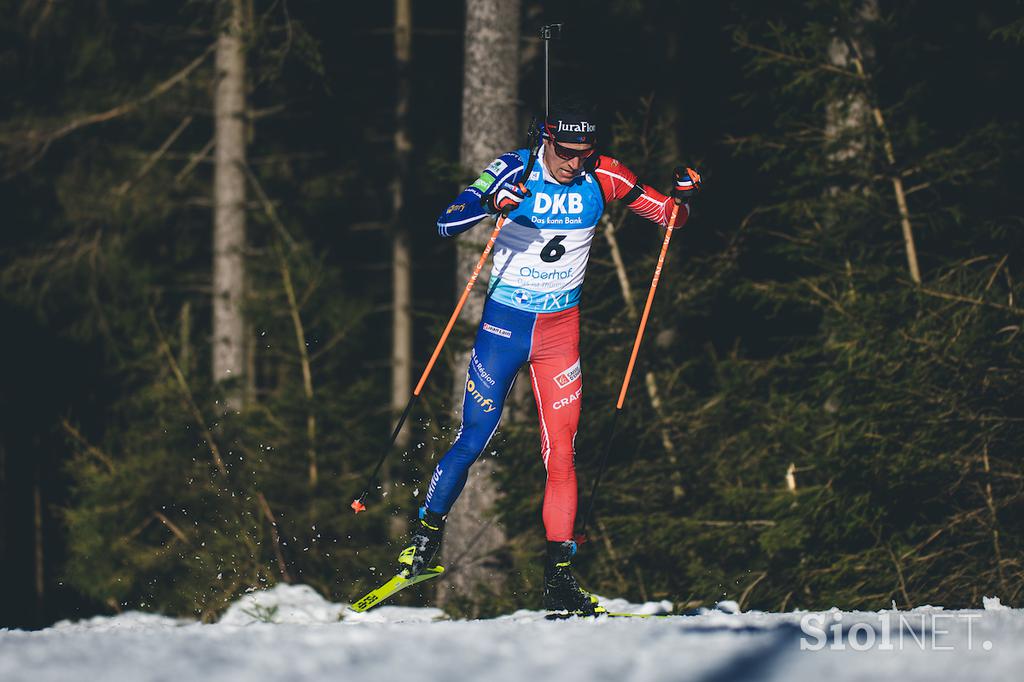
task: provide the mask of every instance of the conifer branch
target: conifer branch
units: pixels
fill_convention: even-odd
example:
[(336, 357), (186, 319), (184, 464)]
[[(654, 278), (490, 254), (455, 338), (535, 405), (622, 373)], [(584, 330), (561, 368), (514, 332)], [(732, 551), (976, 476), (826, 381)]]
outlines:
[(753, 589), (769, 574), (765, 571), (759, 574), (743, 591), (737, 603), (739, 611), (743, 611), (746, 602)]
[(124, 115), (130, 113), (167, 92), (190, 76), (216, 48), (216, 43), (212, 43), (198, 56), (182, 69), (160, 83), (149, 92), (141, 97), (121, 104), (106, 111), (87, 115), (73, 120), (58, 128), (47, 132), (29, 131), (26, 136), (30, 143), (47, 145), (81, 128), (115, 119)]
[[(601, 219), (604, 226), (604, 235), (609, 245), (621, 291), (628, 315), (632, 321), (636, 322), (639, 316), (632, 290), (615, 233), (616, 229), (615, 223), (607, 213)], [(669, 435), (663, 410), (663, 405), (656, 379), (652, 371), (648, 370), (645, 373), (645, 387), (650, 403), (658, 416), (660, 424), (659, 433), (662, 445), (670, 462), (674, 465), (677, 463), (676, 448)], [(674, 485), (673, 493), (676, 498), (681, 497), (682, 488), (678, 480), (678, 471), (673, 476)]]
[(324, 343), (315, 351), (310, 356), (310, 361), (315, 362), (331, 350), (348, 336), (356, 325), (363, 318), (359, 315), (357, 319), (350, 319), (348, 324), (342, 329), (334, 334), (328, 341)]
[(295, 241), (291, 236), (278, 216), (276, 210), (258, 180), (252, 172), (248, 165), (240, 164), (256, 194), (265, 213), (280, 236), (287, 245), (290, 251), (294, 251), (296, 247)]
[(303, 389), (307, 404), (307, 423), (306, 427), (307, 445), (307, 455), (309, 471), (309, 484), (312, 489), (317, 485), (318, 477), (317, 457), (315, 448), (316, 436), (316, 418), (314, 408), (314, 396), (310, 360), (306, 343), (304, 329), (292, 282), (290, 270), (285, 256), (281, 251), (280, 247), (274, 246), (278, 257), (283, 287), (288, 301), (290, 314), (298, 348), (303, 381)]
[(77, 428), (70, 423), (65, 417), (61, 421), (62, 428), (76, 441), (90, 454), (105, 465), (109, 473), (114, 473), (115, 466), (111, 458), (89, 442), (80, 432)]
[(891, 546), (887, 545), (886, 549), (892, 561), (896, 571), (900, 592), (904, 600), (904, 604), (907, 609), (912, 608), (913, 604), (908, 592), (903, 570), (901, 563), (893, 551)]
[(279, 570), (285, 582), (291, 583), (292, 582), (281, 548), (281, 542), (276, 519), (265, 497), (262, 492), (257, 492), (256, 496), (262, 512), (269, 522), (274, 543), (273, 547)]
[(729, 528), (736, 527), (747, 527), (751, 528), (762, 527), (774, 527), (777, 521), (765, 519), (756, 519), (732, 521), (724, 520), (696, 519), (687, 519), (687, 523), (711, 527), (725, 527)]
[(185, 533), (165, 515), (159, 511), (154, 511), (152, 515), (173, 533), (178, 539), (186, 544), (190, 544), (189, 540)]
[[(966, 314), (947, 344), (947, 348), (952, 346), (960, 337), (980, 307), (975, 306)], [(995, 267), (984, 288), (981, 294), (986, 294), (991, 288), (1000, 272), (1004, 266), (1008, 258), (1009, 254), (1005, 254)]]
[(994, 556), (999, 581), (1003, 593), (1007, 593), (1007, 585), (1003, 568), (1003, 557), (1000, 539), (998, 513), (991, 481), (992, 475), (989, 454), (989, 445), (986, 440), (982, 450), (982, 460), (984, 471), (986, 475), (985, 488), (985, 497), (991, 520), (991, 528)]
[[(306, 429), (309, 484), (312, 489), (318, 483), (318, 470), (315, 446), (317, 429), (315, 412), (313, 407), (314, 395), (310, 359), (305, 338), (304, 328), (286, 256), (281, 249), (279, 243), (275, 243), (274, 249), (277, 255), (283, 288), (287, 298), (291, 320), (295, 334), (303, 380), (303, 389), (307, 404), (307, 419)], [(249, 167), (243, 163), (242, 167), (255, 191), (266, 214), (280, 237), (288, 246), (290, 251), (294, 251), (296, 247), (295, 242), (278, 216), (272, 204), (258, 180)]]
[(195, 118), (191, 115), (185, 117), (160, 146), (146, 161), (133, 179), (127, 180), (113, 190), (113, 193), (118, 196), (124, 196), (135, 182), (137, 182), (149, 172), (194, 119)]
[(183, 401), (203, 433), (213, 461), (220, 474), (226, 478), (228, 473), (216, 442), (199, 409), (195, 402), (187, 381), (178, 364), (157, 320), (152, 306), (149, 306), (148, 313), (153, 327), (157, 335), (159, 348), (164, 355), (181, 392)]
[(906, 257), (911, 278), (916, 285), (922, 284), (912, 226), (901, 174), (898, 172), (892, 139), (880, 106), (875, 100), (872, 80), (865, 69), (861, 52), (853, 39), (846, 37), (845, 41), (850, 52), (851, 58), (857, 72), (868, 91), (873, 119), (882, 137), (883, 145), (891, 171), (890, 178), (893, 188), (905, 244)]
[(864, 79), (863, 74), (856, 74), (840, 67), (766, 47), (749, 41), (744, 32), (738, 31), (734, 33), (734, 40), (739, 47), (748, 49), (754, 52), (762, 54), (777, 60), (803, 66), (811, 70), (819, 70), (854, 79)]
[(194, 169), (201, 161), (208, 157), (214, 146), (215, 142), (215, 138), (211, 138), (201, 150), (193, 154), (189, 161), (175, 177), (175, 184), (180, 185), (184, 180)]
[(973, 298), (966, 296), (944, 292), (926, 288), (921, 288), (920, 292), (926, 295), (953, 301), (963, 302), (977, 306), (985, 306), (1009, 312), (1020, 315), (1024, 314), (1024, 310), (1013, 306), (1004, 305), (984, 300), (980, 298)]
[(628, 584), (624, 576), (619, 569), (619, 566), (622, 562), (611, 540), (611, 538), (603, 521), (599, 518), (596, 518), (595, 523), (600, 533), (600, 537), (611, 560), (608, 564), (617, 579), (619, 591), (623, 593), (627, 590)]

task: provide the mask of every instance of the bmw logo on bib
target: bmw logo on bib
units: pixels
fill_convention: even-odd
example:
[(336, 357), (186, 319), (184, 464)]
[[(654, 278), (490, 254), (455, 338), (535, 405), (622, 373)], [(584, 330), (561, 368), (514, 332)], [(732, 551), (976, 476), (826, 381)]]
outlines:
[(513, 297), (516, 302), (522, 305), (529, 305), (531, 301), (531, 297), (528, 292), (522, 289), (516, 289), (513, 293)]

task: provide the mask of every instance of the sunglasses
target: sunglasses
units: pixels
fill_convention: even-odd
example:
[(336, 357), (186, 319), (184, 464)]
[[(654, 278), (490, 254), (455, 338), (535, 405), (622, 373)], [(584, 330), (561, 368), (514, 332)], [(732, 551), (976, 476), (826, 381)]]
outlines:
[(584, 150), (576, 150), (565, 147), (552, 140), (551, 141), (554, 152), (559, 159), (568, 160), (575, 158), (585, 159), (594, 154), (596, 150), (592, 147)]

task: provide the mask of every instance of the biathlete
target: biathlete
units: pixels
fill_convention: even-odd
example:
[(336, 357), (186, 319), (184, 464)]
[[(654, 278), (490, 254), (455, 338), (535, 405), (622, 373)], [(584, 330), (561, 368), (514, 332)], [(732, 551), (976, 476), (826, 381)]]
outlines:
[(461, 427), (452, 446), (436, 467), (409, 544), (399, 556), (400, 572), (407, 577), (419, 574), (435, 560), (448, 512), (467, 482), (468, 472), (498, 427), (504, 404), (520, 367), (527, 362), (540, 421), (541, 453), (547, 474), (542, 516), (547, 540), (544, 605), (547, 610), (591, 615), (600, 610), (594, 597), (580, 587), (570, 569), (577, 547), (572, 538), (577, 507), (574, 441), (580, 416), (582, 375), (579, 353), (579, 300), (595, 229), (608, 202), (623, 200), (633, 212), (659, 225), (667, 226), (674, 200), (680, 200), (676, 227), (685, 224), (689, 211), (687, 201), (700, 190), (700, 175), (688, 168), (677, 166), (671, 198), (638, 180), (637, 176), (617, 159), (595, 153), (598, 131), (592, 115), (581, 105), (565, 104), (553, 108), (544, 122), (541, 147), (529, 177), (523, 177), (531, 150), (521, 149), (501, 155), (443, 211), (437, 223), (439, 235), (448, 238), (467, 231), (487, 216), (508, 215), (496, 242), (487, 298), (467, 371)]

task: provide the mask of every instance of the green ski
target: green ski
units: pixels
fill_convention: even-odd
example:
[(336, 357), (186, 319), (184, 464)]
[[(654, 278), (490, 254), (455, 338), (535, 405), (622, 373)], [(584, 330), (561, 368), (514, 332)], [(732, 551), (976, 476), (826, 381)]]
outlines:
[(439, 576), (444, 572), (444, 566), (435, 566), (412, 578), (405, 578), (400, 574), (396, 575), (384, 584), (368, 593), (349, 607), (354, 612), (361, 613), (366, 611), (400, 591), (408, 587)]

